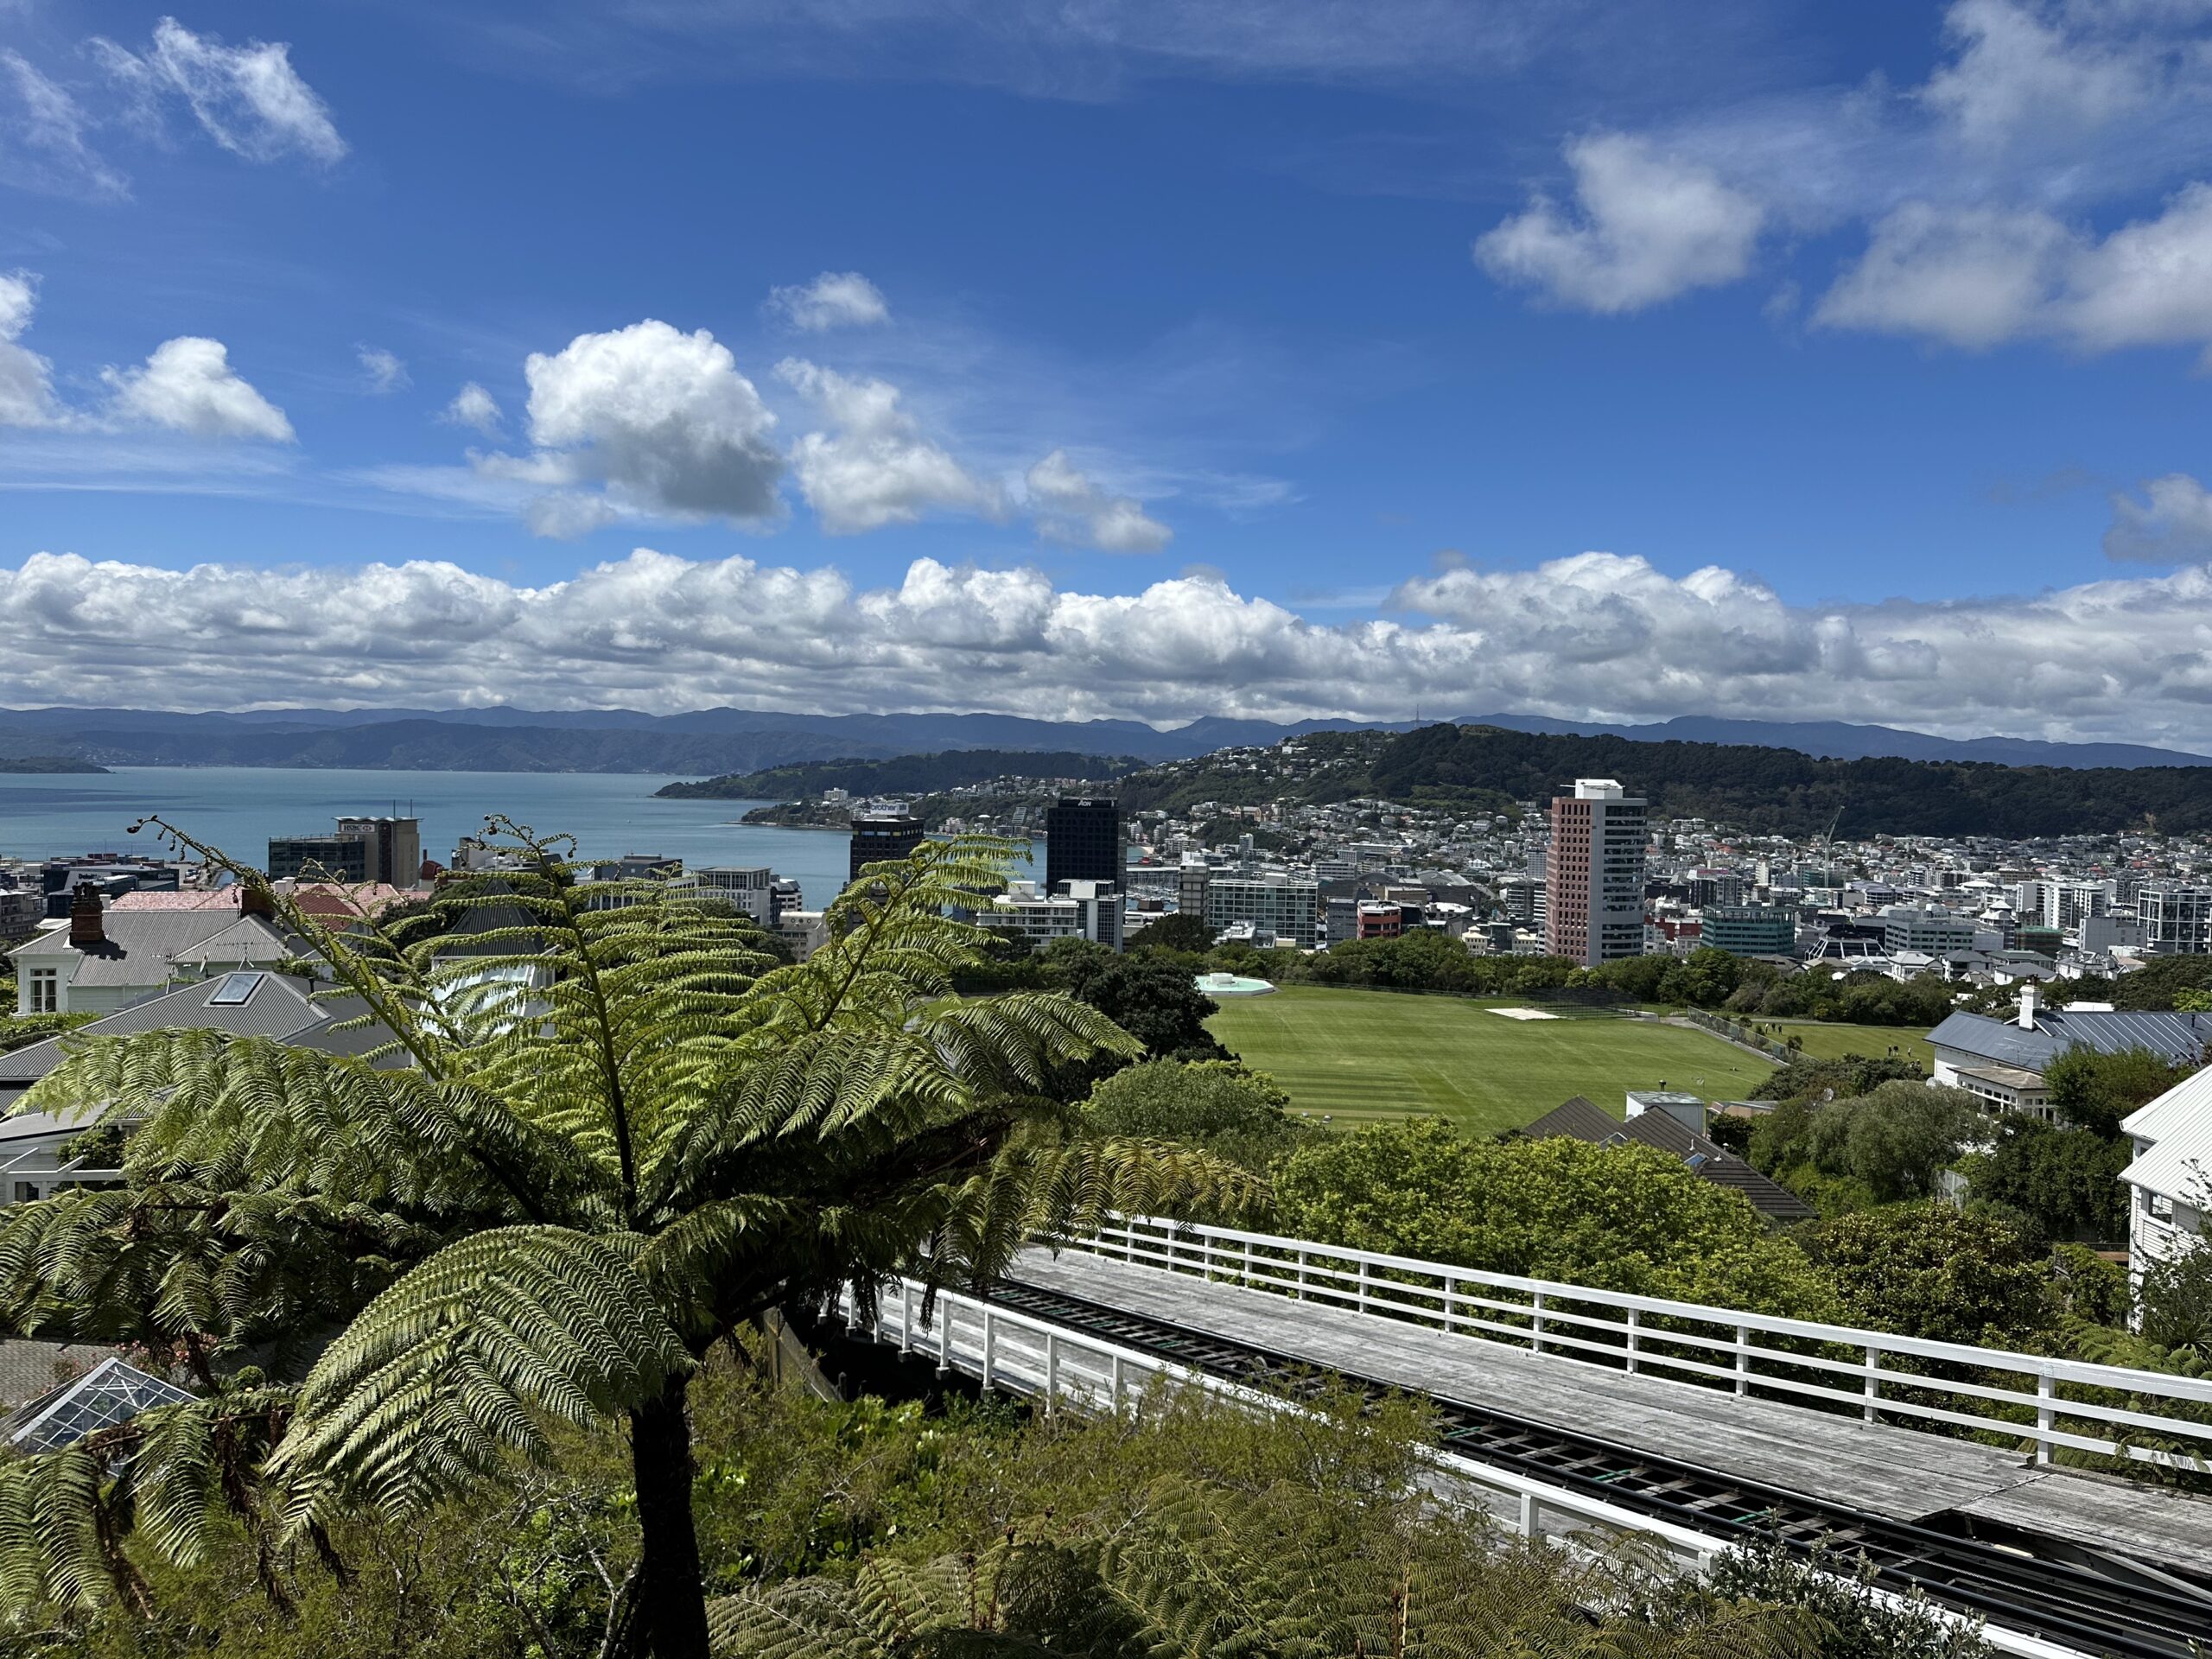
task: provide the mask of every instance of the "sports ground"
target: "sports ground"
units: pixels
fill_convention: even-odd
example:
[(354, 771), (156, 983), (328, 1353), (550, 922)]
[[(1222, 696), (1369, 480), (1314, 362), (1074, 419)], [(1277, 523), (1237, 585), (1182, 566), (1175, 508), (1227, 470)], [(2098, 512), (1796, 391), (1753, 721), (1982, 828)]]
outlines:
[(1701, 1032), (1605, 1013), (1560, 1010), (1567, 1017), (1543, 1020), (1503, 1017), (1491, 1010), (1518, 1003), (1292, 985), (1268, 995), (1226, 1002), (1209, 1023), (1217, 1038), (1251, 1065), (1273, 1074), (1292, 1098), (1293, 1107), (1344, 1124), (1424, 1112), (1444, 1113), (1467, 1133), (1487, 1134), (1521, 1126), (1578, 1093), (1618, 1114), (1627, 1090), (1669, 1086), (1717, 1098), (1743, 1097), (1771, 1073), (1772, 1065)]

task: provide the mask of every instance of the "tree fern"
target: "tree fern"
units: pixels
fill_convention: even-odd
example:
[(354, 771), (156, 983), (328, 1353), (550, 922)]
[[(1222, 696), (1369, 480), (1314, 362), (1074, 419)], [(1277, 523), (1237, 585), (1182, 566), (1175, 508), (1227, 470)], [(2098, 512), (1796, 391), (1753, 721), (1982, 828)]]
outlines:
[(628, 1421), (643, 1537), (633, 1646), (700, 1659), (707, 1630), (690, 1512), (685, 1379), (705, 1349), (766, 1309), (913, 1272), (937, 1282), (988, 1277), (1028, 1241), (1090, 1225), (1106, 1210), (1234, 1205), (1253, 1191), (1243, 1172), (1157, 1142), (1070, 1141), (1063, 1113), (1035, 1094), (1057, 1067), (1138, 1046), (1092, 1008), (1055, 995), (961, 999), (954, 981), (982, 961), (987, 935), (948, 914), (1003, 878), (1008, 847), (975, 837), (926, 845), (908, 860), (874, 866), (826, 913), (830, 941), (802, 964), (778, 966), (750, 920), (704, 896), (651, 882), (582, 882), (570, 845), (503, 823), (520, 868), (448, 883), (417, 913), (325, 931), (254, 872), (160, 826), (270, 902), (283, 922), (319, 944), (339, 1025), (383, 1035), (365, 1053), (339, 1055), (201, 1032), (75, 1042), (26, 1103), (67, 1117), (130, 1122), (119, 1191), (66, 1193), (12, 1210), (0, 1224), (0, 1310), (18, 1328), (137, 1340), (180, 1352), (207, 1391), (236, 1359), (321, 1355), (281, 1407), (263, 1404), (259, 1440), (227, 1406), (148, 1414), (143, 1433), (8, 1468), (0, 1494), (0, 1583), (16, 1597), (137, 1594), (119, 1541), (134, 1516), (146, 1546), (188, 1554), (208, 1504), (261, 1505), (291, 1534), (359, 1507), (401, 1516), (545, 1448), (550, 1421)]

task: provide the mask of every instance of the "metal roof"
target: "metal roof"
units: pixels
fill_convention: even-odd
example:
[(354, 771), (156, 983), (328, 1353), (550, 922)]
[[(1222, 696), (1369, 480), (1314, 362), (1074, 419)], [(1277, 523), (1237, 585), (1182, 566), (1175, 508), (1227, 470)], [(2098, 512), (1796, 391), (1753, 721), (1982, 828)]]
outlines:
[(2212, 1041), (2212, 1016), (2165, 1013), (2037, 1012), (2034, 1030), (2023, 1029), (2017, 1022), (1960, 1011), (1954, 1011), (1928, 1035), (1930, 1045), (2039, 1073), (2067, 1049), (2082, 1046), (2105, 1053), (2145, 1049), (2172, 1062), (2196, 1065), (2202, 1062), (2206, 1044)]
[[(58, 929), (32, 939), (12, 951), (21, 970), (46, 962), (75, 961), (71, 983), (88, 987), (159, 985), (168, 975), (173, 962), (205, 946), (211, 940), (244, 924), (233, 912), (163, 910), (104, 913), (102, 919), (105, 939), (99, 945), (81, 948), (71, 943), (67, 928)], [(244, 918), (262, 930), (280, 957), (294, 953), (255, 918)]]
[[(317, 1003), (309, 999), (315, 983), (287, 974), (270, 973), (246, 1002), (228, 1005), (214, 1001), (228, 975), (196, 982), (78, 1028), (67, 1036), (120, 1036), (166, 1029), (213, 1030), (240, 1037), (257, 1036), (339, 1054), (365, 1052), (391, 1040), (390, 1033), (377, 1027), (357, 1033), (331, 1032), (330, 1027), (366, 1012), (366, 1006), (353, 996)], [(53, 1038), (0, 1056), (0, 1101), (22, 1090), (50, 1071), (61, 1059), (63, 1038)], [(0, 1124), (0, 1140), (13, 1138), (13, 1122)]]
[(1528, 1126), (1521, 1132), (1533, 1140), (1562, 1136), (1601, 1145), (1622, 1142), (1645, 1145), (1682, 1160), (1703, 1179), (1741, 1193), (1762, 1214), (1780, 1221), (1811, 1219), (1816, 1213), (1811, 1205), (1746, 1162), (1662, 1110), (1648, 1110), (1624, 1122), (1614, 1118), (1585, 1097), (1578, 1095)]

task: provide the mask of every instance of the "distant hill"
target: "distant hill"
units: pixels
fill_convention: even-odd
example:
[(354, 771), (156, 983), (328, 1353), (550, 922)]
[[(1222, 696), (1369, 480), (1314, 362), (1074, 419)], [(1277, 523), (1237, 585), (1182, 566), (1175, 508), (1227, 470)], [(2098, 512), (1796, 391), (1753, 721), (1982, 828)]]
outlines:
[[(640, 772), (704, 779), (804, 763), (887, 759), (958, 750), (1033, 751), (1164, 761), (1325, 732), (1408, 732), (1418, 722), (1276, 721), (1206, 717), (1166, 732), (1136, 721), (1056, 721), (995, 715), (944, 713), (832, 715), (719, 709), (658, 716), (631, 709), (544, 711), (499, 707), (471, 709), (295, 709), (191, 713), (115, 709), (0, 710), (0, 757), (67, 757), (109, 766), (230, 765), (255, 766)], [(1877, 726), (1722, 720), (1693, 715), (1656, 725), (1605, 727), (1502, 713), (1460, 721), (1533, 733), (1608, 736), (1643, 743), (1687, 740), (1792, 748), (1816, 757), (1981, 760), (2059, 767), (2163, 766), (2212, 765), (2212, 758), (2127, 744), (2063, 744), (1999, 737), (1955, 740)]]
[(16, 774), (99, 774), (106, 772), (108, 768), (79, 758), (47, 755), (23, 755), (20, 756), (0, 756), (0, 773)]
[(2069, 743), (2002, 737), (1953, 739), (1887, 727), (1834, 722), (1783, 722), (1682, 715), (1662, 723), (1623, 726), (1554, 720), (1541, 716), (1491, 715), (1463, 716), (1455, 724), (1486, 726), (1529, 733), (1617, 737), (1640, 742), (1686, 741), (1791, 748), (1816, 757), (1850, 760), (1884, 757), (1927, 760), (1959, 760), (2072, 768), (2119, 768), (2212, 766), (2212, 757), (2134, 744), (2101, 742)]
[(1824, 759), (1789, 748), (1522, 733), (1492, 728), (1440, 726), (1384, 740), (1368, 769), (1373, 794), (1393, 800), (1493, 806), (1500, 800), (1547, 799), (1577, 777), (1610, 777), (1652, 800), (1656, 817), (1715, 819), (1755, 833), (1819, 834), (1840, 811), (1840, 834), (1991, 835), (2009, 837), (2042, 837), (2143, 829), (2182, 834), (2212, 828), (2212, 767), (2066, 768), (1891, 758)]
[(1128, 757), (1108, 758), (1072, 752), (976, 749), (880, 760), (845, 760), (798, 764), (689, 783), (671, 783), (655, 791), (659, 798), (744, 799), (785, 802), (816, 797), (830, 789), (841, 789), (856, 796), (918, 796), (989, 781), (995, 779), (1110, 780), (1142, 767), (1147, 762)]
[(1823, 759), (1786, 748), (1516, 732), (1494, 727), (1443, 725), (1406, 733), (1315, 736), (1269, 757), (1205, 757), (1152, 767), (1123, 779), (1118, 791), (1125, 806), (1182, 811), (1211, 800), (1235, 806), (1281, 798), (1320, 803), (1368, 797), (1456, 811), (1497, 812), (1562, 792), (1576, 777), (1611, 777), (1651, 801), (1656, 817), (1700, 817), (1753, 833), (1815, 836), (1836, 821), (1840, 836), (1983, 834), (2022, 838), (2146, 830), (2183, 833), (2212, 828), (2212, 767), (2094, 769), (2005, 766), (1985, 762)]

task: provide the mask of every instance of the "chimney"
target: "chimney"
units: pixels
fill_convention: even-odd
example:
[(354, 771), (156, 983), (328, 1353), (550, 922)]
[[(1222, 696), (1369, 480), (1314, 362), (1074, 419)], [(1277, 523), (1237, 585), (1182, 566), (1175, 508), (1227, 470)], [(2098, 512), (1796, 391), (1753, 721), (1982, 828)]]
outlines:
[(70, 944), (80, 950), (98, 950), (106, 943), (103, 920), (103, 906), (98, 890), (91, 881), (79, 883), (74, 890), (70, 912)]
[(2022, 1030), (2031, 1031), (2035, 1029), (2039, 993), (2036, 982), (2031, 980), (2024, 984), (2021, 991), (2018, 1024)]
[(243, 882), (238, 886), (238, 913), (242, 917), (257, 917), (267, 922), (274, 922), (276, 915), (271, 892), (265, 885), (257, 882)]

